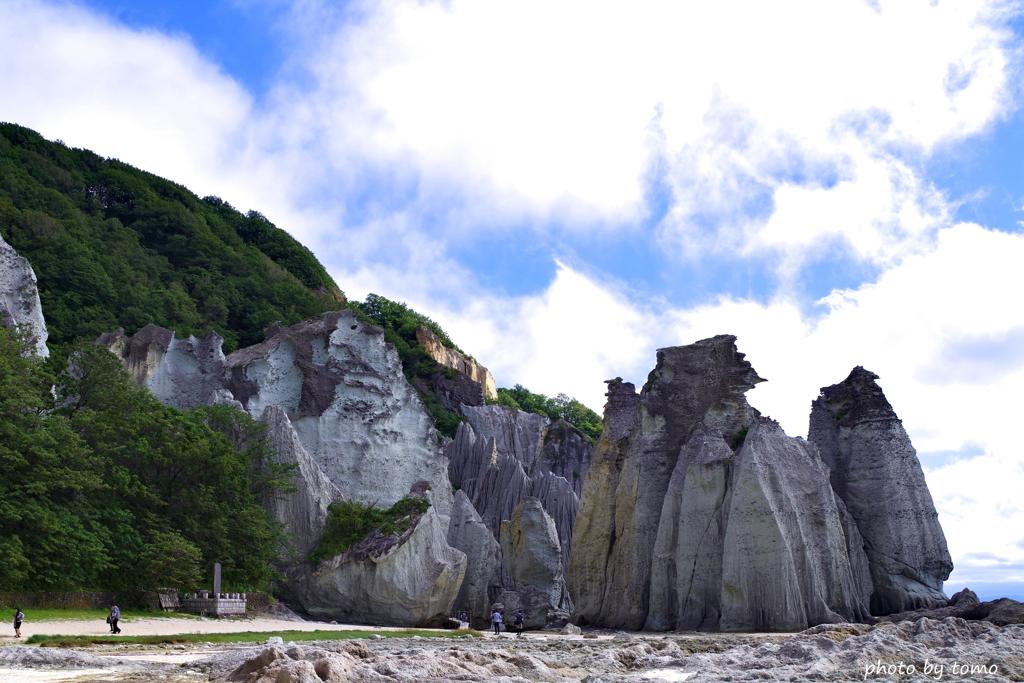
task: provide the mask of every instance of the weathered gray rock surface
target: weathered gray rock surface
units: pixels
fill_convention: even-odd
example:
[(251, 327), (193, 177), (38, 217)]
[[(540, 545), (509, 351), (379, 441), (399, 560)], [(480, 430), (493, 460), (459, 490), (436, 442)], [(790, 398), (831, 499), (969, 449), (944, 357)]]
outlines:
[(44, 357), (50, 355), (46, 344), (48, 334), (40, 302), (35, 274), (27, 259), (21, 257), (0, 235), (0, 324), (9, 327), (21, 327), (26, 331), (35, 354)]
[(455, 495), (447, 537), (449, 545), (463, 552), (467, 557), (465, 576), (453, 606), (456, 612), (463, 610), (467, 612), (473, 625), (485, 628), (489, 620), (492, 591), (496, 594), (500, 586), (501, 547), (491, 531), (483, 521), (464, 492), (460, 490)]
[(498, 405), (462, 407), (465, 423), (460, 425), (455, 438), (446, 448), (449, 462), (449, 477), (453, 485), (464, 491), (494, 536), (499, 537), (502, 520), (509, 520), (519, 503), (527, 497), (537, 498), (554, 521), (562, 548), (563, 564), (567, 564), (579, 501), (579, 491), (590, 461), (591, 445), (578, 431), (561, 421), (552, 425), (546, 417)]
[(451, 494), (447, 473), (447, 463), (431, 420), (414, 389), (406, 381), (397, 352), (385, 340), (381, 329), (358, 321), (350, 311), (340, 311), (286, 327), (271, 329), (265, 342), (236, 351), (226, 358), (227, 386), (235, 398), (254, 416), (260, 416), (268, 405), (284, 408), (304, 448), (347, 500), (387, 507), (402, 498), (418, 480), (430, 484), (433, 504), (446, 519), (451, 507)]
[[(526, 628), (540, 628), (553, 621), (552, 614), (558, 612), (571, 612), (572, 605), (566, 588), (560, 543), (554, 523), (538, 499), (529, 497), (520, 502), (510, 519), (501, 522), (500, 541), (502, 554), (501, 583), (506, 592), (500, 599), (512, 615), (518, 609), (523, 609)], [(507, 594), (511, 592), (521, 593), (518, 599)]]
[(942, 607), (947, 603), (941, 585), (953, 570), (944, 535), (916, 453), (902, 424), (877, 383), (877, 375), (857, 366), (843, 382), (823, 389), (812, 405), (808, 439), (817, 446), (824, 461), (830, 469), (833, 488), (843, 500), (863, 539), (873, 585), (869, 608), (873, 614), (885, 614), (913, 609)]
[(728, 443), (742, 438), (757, 414), (745, 401), (744, 393), (762, 380), (735, 347), (735, 337), (719, 336), (687, 346), (659, 349), (657, 364), (638, 398), (630, 397), (632, 387), (616, 381), (610, 382), (606, 415), (606, 427), (584, 485), (583, 499), (591, 498), (581, 514), (593, 517), (575, 527), (568, 585), (577, 602), (576, 615), (581, 621), (616, 628), (640, 629), (645, 625), (649, 611), (653, 553), (667, 490), (681, 450), (699, 423), (721, 434)]
[[(454, 486), (464, 493), (494, 538), (501, 540), (504, 527), (522, 515), (524, 501), (532, 501), (525, 509), (528, 522), (542, 514), (552, 525), (560, 566), (557, 580), (553, 574), (542, 582), (516, 582), (508, 568), (512, 558), (505, 556), (505, 571), (499, 572), (497, 583), (489, 590), (490, 601), (504, 604), (509, 615), (520, 609), (526, 613), (528, 629), (557, 622), (556, 613), (564, 616), (572, 605), (563, 583), (571, 545), (572, 531), (579, 505), (579, 491), (590, 461), (591, 443), (577, 431), (560, 420), (552, 425), (546, 417), (498, 405), (461, 407), (466, 421), (460, 425), (455, 438), (446, 448), (449, 459), (449, 476)], [(469, 574), (477, 574), (471, 552)]]
[[(627, 639), (582, 640), (578, 636), (540, 638), (383, 640), (308, 644), (288, 647), (265, 647), (221, 654), (187, 668), (209, 675), (212, 680), (270, 683), (369, 681), (445, 682), (450, 681), (546, 682), (641, 683), (648, 681), (858, 681), (1017, 681), (1024, 677), (1024, 626), (1003, 627), (954, 619), (921, 621), (872, 627), (860, 624), (829, 624), (788, 636), (739, 636), (732, 634), (687, 635), (662, 637), (638, 636)], [(866, 667), (903, 664), (903, 673), (874, 672)], [(926, 660), (933, 668), (928, 672), (922, 671)]]
[(341, 554), (313, 566), (304, 565), (291, 570), (289, 590), (313, 617), (361, 623), (417, 625), (441, 625), (445, 623), (461, 587), (466, 569), (466, 555), (447, 543), (448, 520), (433, 505), (400, 538), (373, 534)]
[[(568, 579), (579, 623), (616, 628), (735, 630), (795, 630), (821, 623), (864, 620), (895, 600), (907, 605), (942, 606), (941, 582), (949, 573), (948, 553), (916, 457), (897, 418), (870, 376), (855, 371), (844, 387), (824, 389), (811, 420), (814, 443), (785, 435), (776, 422), (759, 416), (743, 395), (760, 380), (728, 335), (686, 346), (658, 351), (658, 364), (639, 396), (622, 380), (610, 381), (604, 432), (593, 457), (574, 534)], [(885, 503), (868, 496), (869, 487), (851, 490), (850, 482), (868, 481)]]
[(275, 462), (294, 467), (294, 491), (275, 491), (265, 503), (277, 522), (283, 525), (287, 537), (292, 546), (291, 551), (302, 557), (307, 556), (315, 547), (323, 531), (330, 503), (343, 498), (341, 492), (306, 451), (284, 410), (277, 406), (267, 406), (260, 420), (266, 425), (268, 439), (273, 449)]

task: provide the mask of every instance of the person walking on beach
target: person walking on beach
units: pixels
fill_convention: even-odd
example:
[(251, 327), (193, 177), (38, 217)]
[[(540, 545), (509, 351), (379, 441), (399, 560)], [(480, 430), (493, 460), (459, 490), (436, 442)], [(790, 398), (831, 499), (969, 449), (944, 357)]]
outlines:
[(458, 613), (458, 618), (460, 625), (459, 629), (469, 629), (469, 621), (468, 614), (464, 609)]
[(501, 627), (502, 621), (502, 616), (500, 611), (494, 610), (491, 616), (492, 625), (496, 636), (500, 636)]
[(112, 604), (110, 610), (107, 620), (110, 626), (110, 632), (113, 634), (119, 634), (121, 630), (118, 625), (119, 620), (121, 615), (119, 607), (115, 604)]
[(20, 629), (25, 616), (18, 606), (16, 608), (13, 621), (16, 639), (21, 637)]
[(517, 638), (521, 638), (524, 624), (524, 613), (520, 610), (515, 613), (514, 620), (514, 626), (517, 633)]

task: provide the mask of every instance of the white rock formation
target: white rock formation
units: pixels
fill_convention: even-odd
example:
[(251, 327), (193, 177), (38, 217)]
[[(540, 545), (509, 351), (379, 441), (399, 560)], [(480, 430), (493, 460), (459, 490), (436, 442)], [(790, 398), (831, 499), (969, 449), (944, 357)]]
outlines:
[(277, 406), (268, 406), (264, 411), (261, 421), (266, 425), (268, 438), (273, 449), (275, 463), (294, 466), (295, 490), (287, 491), (275, 491), (266, 504), (274, 518), (282, 524), (295, 552), (304, 558), (314, 549), (323, 531), (330, 503), (343, 498), (342, 494), (306, 451), (283, 409)]
[(179, 340), (173, 331), (151, 324), (146, 326), (130, 337), (125, 335), (123, 329), (101, 335), (96, 343), (106, 347), (121, 359), (128, 371), (140, 386), (144, 386), (163, 403), (178, 408), (187, 408), (220, 403), (238, 404), (224, 387), (225, 356), (222, 351), (223, 338), (214, 333), (201, 340), (193, 336)]
[[(450, 612), (465, 572), (465, 555), (446, 543), (452, 500), (447, 461), (432, 422), (414, 389), (406, 381), (398, 354), (377, 327), (359, 322), (349, 310), (324, 315), (289, 327), (273, 326), (264, 342), (223, 356), (220, 337), (178, 340), (171, 331), (150, 325), (129, 338), (121, 332), (105, 335), (98, 341), (119, 355), (136, 380), (165, 403), (182, 408), (221, 402), (234, 403), (265, 423), (279, 462), (295, 465), (296, 490), (265, 501), (269, 509), (288, 531), (294, 553), (286, 570), (290, 591), (307, 611), (328, 618), (378, 623), (411, 624), (431, 622)], [(432, 505), (410, 532), (397, 539), (379, 539), (372, 552), (349, 552), (313, 567), (305, 559), (319, 542), (331, 501), (346, 500), (376, 507), (389, 507), (415, 490), (428, 497)]]
[(269, 405), (284, 408), (306, 451), (346, 499), (384, 508), (402, 499), (419, 480), (430, 484), (433, 505), (447, 523), (452, 497), (447, 474), (447, 462), (431, 420), (414, 389), (406, 382), (400, 359), (379, 328), (358, 321), (350, 311), (331, 313), (288, 327), (274, 329), (264, 342), (232, 353), (226, 360), (230, 392), (253, 416), (260, 416)]
[(27, 331), (34, 354), (46, 358), (50, 354), (46, 343), (48, 334), (40, 302), (35, 274), (27, 259), (22, 257), (0, 236), (0, 324), (9, 327), (18, 327)]

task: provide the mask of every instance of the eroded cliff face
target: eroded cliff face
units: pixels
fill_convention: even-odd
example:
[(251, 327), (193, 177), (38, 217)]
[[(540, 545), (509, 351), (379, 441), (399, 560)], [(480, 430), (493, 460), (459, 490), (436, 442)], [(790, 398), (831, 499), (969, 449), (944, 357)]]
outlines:
[[(620, 628), (728, 630), (799, 630), (817, 623), (865, 620), (880, 586), (871, 557), (870, 525), (860, 523), (857, 497), (848, 495), (851, 467), (831, 465), (850, 458), (838, 445), (823, 458), (815, 443), (787, 436), (775, 422), (756, 413), (743, 394), (761, 380), (737, 350), (734, 337), (720, 336), (685, 347), (659, 350), (658, 364), (640, 394), (619, 379), (609, 382), (604, 429), (584, 485), (569, 567), (569, 586), (576, 604), (575, 618), (580, 622)], [(906, 492), (900, 489), (903, 470), (890, 468), (889, 513), (911, 526), (934, 523), (934, 509), (922, 509), (912, 475)], [(845, 405), (849, 414), (870, 414), (872, 419), (855, 424), (893, 429), (892, 416), (863, 385), (857, 397), (826, 390), (815, 410), (825, 410), (827, 401)], [(850, 435), (832, 429), (835, 412), (829, 411), (811, 431), (821, 442), (851, 444)], [(945, 545), (918, 533), (918, 540), (942, 557)], [(882, 587), (894, 582), (884, 577)]]
[[(271, 328), (265, 341), (223, 357), (220, 337), (176, 339), (172, 331), (150, 325), (129, 338), (121, 332), (105, 335), (98, 341), (119, 356), (139, 384), (148, 387), (162, 402), (182, 408), (231, 401), (265, 423), (279, 461), (295, 465), (296, 490), (267, 501), (268, 508), (290, 533), (294, 554), (286, 569), (290, 592), (306, 610), (323, 617), (400, 624), (431, 623), (450, 610), (465, 572), (465, 554), (446, 543), (452, 499), (446, 458), (430, 418), (402, 371), (400, 359), (379, 328), (360, 322), (348, 311), (327, 314), (292, 326)], [(389, 507), (415, 489), (430, 499), (431, 507), (403, 537), (383, 551), (348, 553), (312, 567), (305, 558), (319, 541), (331, 501), (347, 500), (380, 507)]]
[(29, 262), (21, 256), (0, 236), (0, 325), (13, 328), (21, 328), (27, 332), (33, 353), (39, 356), (46, 357), (50, 354), (46, 343), (48, 335), (38, 293), (36, 276)]
[(269, 405), (284, 408), (302, 444), (346, 500), (386, 507), (401, 499), (421, 479), (430, 485), (432, 504), (447, 521), (452, 499), (447, 473), (447, 463), (432, 422), (413, 389), (405, 379), (397, 352), (385, 341), (381, 329), (358, 321), (350, 311), (327, 314), (292, 326), (272, 329), (264, 342), (232, 353), (225, 362), (228, 389), (251, 415), (260, 416)]
[[(465, 421), (459, 426), (455, 439), (447, 446), (450, 481), (466, 498), (496, 541), (501, 539), (504, 527), (523, 513), (521, 509), (524, 501), (533, 500), (525, 514), (531, 518), (537, 505), (551, 522), (557, 542), (560, 572), (549, 576), (550, 585), (540, 589), (533, 583), (516, 582), (509, 571), (501, 572), (489, 593), (493, 601), (503, 603), (510, 612), (523, 608), (532, 626), (560, 610), (567, 610), (568, 598), (565, 594), (564, 577), (571, 547), (572, 532), (580, 502), (579, 491), (590, 462), (591, 444), (576, 430), (560, 421), (552, 425), (546, 417), (503, 406), (462, 406)], [(556, 600), (549, 599), (554, 593), (564, 596)], [(476, 572), (470, 556), (470, 574)]]
[[(583, 622), (637, 630), (646, 624), (651, 598), (650, 589), (653, 553), (668, 486), (684, 443), (701, 422), (731, 443), (742, 436), (758, 415), (745, 400), (744, 393), (762, 380), (735, 347), (735, 337), (722, 335), (687, 346), (659, 349), (657, 364), (638, 398), (631, 398), (628, 385), (611, 383), (606, 411), (608, 438), (603, 435), (584, 487), (584, 497), (595, 496), (584, 513), (595, 518), (578, 524), (573, 538), (573, 554), (570, 564), (570, 590), (578, 600), (577, 615)], [(634, 409), (633, 417), (622, 413)]]
[(830, 467), (833, 488), (842, 500), (863, 540), (869, 566), (872, 585), (870, 607), (873, 614), (881, 615), (909, 610), (942, 607), (948, 603), (941, 589), (953, 567), (944, 536), (917, 455), (900, 420), (877, 383), (877, 375), (857, 366), (843, 382), (823, 389), (812, 405), (808, 439), (817, 446), (825, 463)]
[(457, 371), (470, 379), (481, 387), (484, 398), (492, 400), (497, 399), (497, 388), (493, 377), (489, 370), (474, 359), (444, 345), (433, 331), (425, 327), (417, 327), (416, 332), (417, 341), (432, 359), (441, 365)]
[(761, 380), (735, 347), (734, 337), (720, 336), (685, 347), (659, 350), (657, 366), (639, 395), (619, 379), (609, 382), (604, 429), (585, 482), (569, 566), (569, 579), (578, 621), (617, 628), (736, 630), (799, 630), (818, 623), (865, 620), (870, 614), (947, 604), (940, 588), (952, 566), (923, 475), (909, 439), (871, 374), (859, 367), (842, 384), (825, 388), (813, 406), (809, 441), (791, 437), (747, 404), (744, 393)]
[(225, 357), (222, 350), (223, 338), (214, 333), (201, 340), (193, 336), (179, 340), (172, 331), (150, 323), (129, 338), (122, 329), (101, 335), (95, 343), (106, 347), (121, 359), (128, 371), (139, 385), (145, 387), (163, 403), (178, 408), (187, 408), (220, 403), (238, 404), (225, 386)]

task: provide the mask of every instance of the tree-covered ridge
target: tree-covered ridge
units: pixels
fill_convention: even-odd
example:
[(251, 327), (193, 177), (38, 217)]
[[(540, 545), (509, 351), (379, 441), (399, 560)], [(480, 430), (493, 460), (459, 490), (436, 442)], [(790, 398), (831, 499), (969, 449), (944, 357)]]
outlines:
[(416, 311), (408, 306), (403, 302), (396, 302), (374, 293), (369, 293), (363, 303), (355, 302), (355, 307), (376, 324), (387, 330), (392, 330), (410, 344), (417, 344), (416, 328), (421, 326), (430, 329), (441, 341), (444, 345), (466, 355), (452, 340), (439, 324), (427, 316)]
[(291, 324), (343, 305), (343, 294), (310, 251), (254, 211), (245, 216), (217, 198), (200, 199), (185, 188), (115, 160), (48, 141), (31, 130), (12, 124), (0, 124), (0, 234), (34, 266), (52, 344), (58, 347), (123, 326), (129, 334), (152, 322), (186, 335), (215, 331), (224, 336), (227, 351), (262, 341), (264, 328), (276, 321)]
[(553, 398), (530, 391), (517, 383), (512, 389), (499, 387), (497, 403), (533, 413), (545, 415), (553, 420), (562, 419), (575, 427), (594, 442), (600, 437), (603, 427), (602, 418), (595, 412), (577, 400), (564, 394), (559, 394)]
[(73, 353), (74, 376), (53, 373), (50, 362), (26, 356), (24, 339), (0, 326), (0, 506), (0, 590), (134, 590), (165, 586), (193, 588), (215, 560), (223, 564), (226, 584), (238, 590), (265, 588), (272, 575), (271, 565), (281, 554), (282, 535), (259, 501), (289, 483), (290, 473), (273, 464), (262, 426), (234, 407), (219, 406), (183, 411), (162, 405), (147, 391), (136, 386), (114, 355), (99, 347), (83, 346)]

